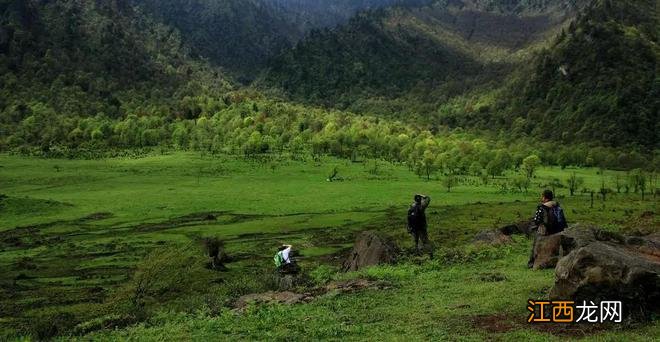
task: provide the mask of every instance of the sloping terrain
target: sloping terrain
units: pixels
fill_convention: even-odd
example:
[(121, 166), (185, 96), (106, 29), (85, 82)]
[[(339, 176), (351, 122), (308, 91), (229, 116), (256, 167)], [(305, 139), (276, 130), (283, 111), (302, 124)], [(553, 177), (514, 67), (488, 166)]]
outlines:
[(437, 1), (427, 6), (390, 8), (358, 15), (347, 25), (338, 29), (315, 32), (293, 49), (274, 60), (266, 77), (267, 81), (288, 91), (294, 98), (321, 102), (326, 105), (347, 105), (358, 99), (382, 96), (393, 97), (400, 96), (414, 88), (447, 88), (442, 95), (454, 96), (491, 81), (501, 81), (521, 59), (517, 54), (551, 36), (572, 14), (570, 10), (550, 6), (516, 15), (511, 10), (471, 1)]
[[(394, 116), (438, 126), (514, 131), (516, 136), (530, 136), (570, 143), (578, 142), (616, 146), (636, 145), (646, 149), (658, 146), (658, 101), (657, 62), (660, 55), (657, 40), (657, 1), (511, 1), (456, 1), (435, 1), (427, 6), (383, 9), (359, 15), (347, 25), (333, 30), (316, 31), (293, 49), (274, 59), (265, 77), (265, 83), (281, 89), (294, 100), (347, 109), (357, 112)], [(575, 127), (570, 132), (561, 127)]]
[(189, 57), (178, 34), (137, 11), (124, 1), (101, 2), (69, 1), (40, 2), (13, 0), (2, 0), (0, 4), (1, 21), (0, 28), (0, 123), (11, 125), (33, 116), (33, 125), (44, 128), (40, 134), (44, 134), (58, 114), (70, 118), (100, 115), (116, 119), (128, 113), (152, 114), (157, 112), (159, 116), (176, 115), (187, 115), (181, 101), (187, 96), (221, 95), (229, 86), (218, 71)]

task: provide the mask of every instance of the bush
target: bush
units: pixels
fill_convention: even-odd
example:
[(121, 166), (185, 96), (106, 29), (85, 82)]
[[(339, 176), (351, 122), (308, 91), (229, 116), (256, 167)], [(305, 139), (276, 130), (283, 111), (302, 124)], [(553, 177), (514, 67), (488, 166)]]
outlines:
[(211, 272), (204, 268), (204, 259), (196, 246), (190, 244), (183, 247), (171, 247), (154, 251), (139, 263), (131, 280), (124, 286), (119, 289), (110, 297), (109, 304), (115, 309), (111, 312), (125, 313), (133, 316), (138, 320), (145, 318), (150, 304), (162, 305), (163, 302), (173, 299), (177, 299), (183, 295), (207, 288), (210, 281)]
[(37, 317), (32, 318), (28, 333), (38, 340), (46, 340), (51, 338), (68, 332), (79, 323), (76, 317), (72, 313), (61, 311), (48, 311), (41, 314)]
[(310, 272), (310, 276), (314, 284), (319, 286), (324, 285), (330, 281), (333, 280), (337, 273), (337, 268), (327, 265), (320, 265)]

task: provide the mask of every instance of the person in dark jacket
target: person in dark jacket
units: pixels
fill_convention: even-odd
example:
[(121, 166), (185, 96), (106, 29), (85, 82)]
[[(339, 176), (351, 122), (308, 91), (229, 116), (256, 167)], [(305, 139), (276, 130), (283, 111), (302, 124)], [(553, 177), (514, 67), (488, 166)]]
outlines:
[(550, 190), (545, 190), (541, 195), (541, 202), (538, 206), (533, 219), (534, 227), (532, 233), (534, 236), (534, 241), (528, 263), (529, 268), (533, 268), (535, 260), (534, 252), (538, 236), (540, 235), (545, 236), (562, 232), (567, 226), (567, 222), (560, 204), (554, 200), (554, 193)]
[(420, 240), (421, 242), (421, 248), (427, 249), (432, 257), (432, 247), (428, 238), (427, 223), (425, 212), (426, 209), (429, 205), (431, 200), (429, 196), (417, 194), (414, 197), (414, 201), (408, 211), (408, 231), (413, 237), (416, 251), (420, 253)]

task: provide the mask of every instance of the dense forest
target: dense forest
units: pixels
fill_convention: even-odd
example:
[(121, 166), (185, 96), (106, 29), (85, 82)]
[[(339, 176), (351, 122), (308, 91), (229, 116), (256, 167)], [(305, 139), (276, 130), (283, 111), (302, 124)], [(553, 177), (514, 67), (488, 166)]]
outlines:
[(439, 121), (459, 126), (502, 127), (563, 143), (580, 142), (596, 142), (610, 146), (639, 145), (649, 148), (658, 148), (658, 118), (660, 85), (657, 64), (660, 51), (658, 44), (658, 20), (655, 1), (626, 2), (624, 1), (596, 1), (579, 14), (577, 18), (561, 31), (551, 44), (535, 54), (530, 65), (516, 74), (503, 92), (493, 99), (482, 97), (479, 106), (472, 107), (472, 116), (459, 109), (449, 109), (443, 115)]
[[(657, 22), (653, 1), (626, 2), (594, 1), (589, 7), (570, 1), (420, 1), (397, 2), (397, 6), (375, 9), (389, 2), (327, 2), (337, 13), (333, 18), (336, 29), (318, 21), (309, 33), (294, 12), (320, 11), (327, 7), (306, 7), (295, 1), (243, 2), (117, 0), (109, 2), (0, 0), (0, 48), (0, 149), (47, 156), (94, 157), (108, 150), (156, 147), (199, 150), (211, 153), (240, 153), (247, 156), (276, 152), (294, 156), (328, 154), (355, 159), (378, 158), (407, 162), (414, 168), (463, 174), (478, 168), (496, 173), (494, 158), (499, 155), (505, 168), (519, 167), (524, 158), (537, 154), (543, 163), (559, 165), (584, 165), (620, 168), (653, 167), (657, 161)], [(344, 17), (362, 8), (369, 8), (341, 26)], [(260, 74), (252, 88), (240, 84)]]
[[(639, 145), (649, 148), (657, 147), (657, 97), (658, 87), (656, 66), (658, 58), (656, 2), (602, 1), (578, 5), (566, 1), (506, 2), (478, 1), (439, 1), (430, 6), (381, 10), (358, 16), (348, 25), (336, 30), (316, 31), (293, 49), (274, 59), (266, 79), (268, 83), (284, 89), (293, 99), (360, 112), (392, 115), (452, 127), (472, 127), (482, 129), (506, 129), (543, 139), (551, 139), (565, 143), (586, 142), (616, 146)], [(578, 127), (569, 132), (561, 127)]]

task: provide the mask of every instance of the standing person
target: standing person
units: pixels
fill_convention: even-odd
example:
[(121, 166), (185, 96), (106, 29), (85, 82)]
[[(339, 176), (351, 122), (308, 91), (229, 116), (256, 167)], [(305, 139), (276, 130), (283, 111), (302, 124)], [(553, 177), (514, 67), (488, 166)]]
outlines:
[(291, 256), (292, 245), (283, 245), (278, 248), (278, 251), (274, 257), (274, 261), (278, 272), (285, 274), (292, 274), (297, 273), (298, 269), (296, 264), (292, 261)]
[(428, 250), (431, 257), (433, 256), (432, 246), (428, 238), (427, 223), (425, 212), (426, 209), (429, 205), (431, 200), (429, 196), (418, 194), (414, 195), (414, 201), (408, 211), (408, 230), (410, 234), (412, 234), (415, 245), (415, 249), (419, 254), (420, 250), (420, 239), (422, 244), (421, 248), (424, 248)]
[(562, 232), (568, 225), (563, 210), (558, 202), (554, 201), (554, 193), (550, 190), (545, 190), (541, 195), (541, 202), (538, 206), (535, 214), (533, 220), (535, 227), (532, 231), (534, 235), (534, 241), (528, 263), (528, 267), (533, 268), (535, 260), (534, 252), (538, 236), (540, 235), (545, 236)]

